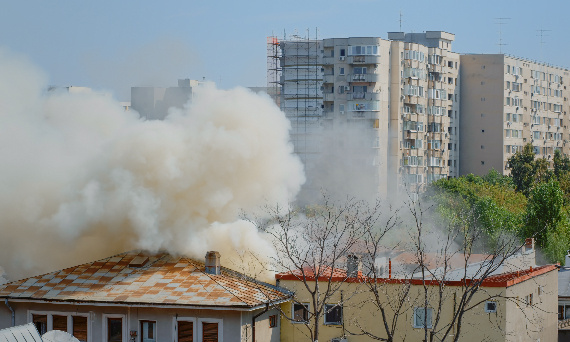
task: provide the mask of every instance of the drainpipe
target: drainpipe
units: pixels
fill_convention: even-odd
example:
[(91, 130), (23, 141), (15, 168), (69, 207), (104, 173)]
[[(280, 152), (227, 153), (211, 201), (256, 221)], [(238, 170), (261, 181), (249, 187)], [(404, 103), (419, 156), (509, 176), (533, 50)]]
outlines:
[(256, 318), (257, 318), (268, 311), (269, 309), (269, 303), (266, 303), (266, 307), (265, 310), (257, 314), (252, 317), (252, 342), (255, 342), (255, 322)]
[(7, 298), (5, 298), (5, 304), (11, 312), (11, 326), (14, 327), (15, 325), (15, 310), (10, 306)]

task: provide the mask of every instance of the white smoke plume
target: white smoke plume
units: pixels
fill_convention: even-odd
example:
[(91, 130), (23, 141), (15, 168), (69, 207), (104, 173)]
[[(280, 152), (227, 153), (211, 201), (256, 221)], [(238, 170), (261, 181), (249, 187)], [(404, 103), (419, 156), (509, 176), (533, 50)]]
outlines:
[(288, 134), (289, 122), (269, 98), (260, 96), (241, 88), (225, 91), (206, 86), (196, 93), (192, 102), (183, 110), (172, 110), (165, 121), (143, 121), (135, 113), (125, 111), (114, 99), (94, 93), (46, 93), (45, 76), (22, 57), (0, 48), (0, 158), (2, 165), (0, 176), (0, 262), (12, 280), (40, 272), (46, 272), (137, 248), (153, 251), (164, 250), (201, 259), (207, 250), (220, 250), (223, 262), (231, 260), (237, 251), (251, 251), (268, 256), (272, 251), (270, 245), (252, 224), (238, 219), (240, 213), (254, 210), (264, 204), (285, 204), (295, 196), (304, 180), (302, 165), (293, 153)]

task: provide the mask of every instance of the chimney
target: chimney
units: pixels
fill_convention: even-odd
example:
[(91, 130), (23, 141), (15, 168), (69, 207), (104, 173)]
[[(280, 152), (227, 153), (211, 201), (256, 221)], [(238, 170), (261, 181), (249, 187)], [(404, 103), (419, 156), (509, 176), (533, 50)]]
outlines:
[(355, 254), (351, 254), (347, 256), (347, 277), (351, 278), (359, 276), (358, 275), (359, 270), (360, 272), (360, 265), (358, 256), (354, 255)]
[(221, 266), (220, 259), (220, 253), (216, 251), (208, 251), (205, 257), (205, 273), (215, 275), (219, 275), (220, 273)]

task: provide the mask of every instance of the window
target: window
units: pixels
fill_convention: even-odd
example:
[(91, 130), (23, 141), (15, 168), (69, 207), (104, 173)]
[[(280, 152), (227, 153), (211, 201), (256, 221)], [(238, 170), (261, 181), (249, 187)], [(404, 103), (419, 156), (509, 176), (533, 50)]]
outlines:
[(342, 306), (338, 305), (330, 304), (325, 304), (325, 324), (335, 325), (339, 325), (342, 324)]
[(308, 317), (309, 303), (305, 304), (295, 303), (293, 306), (293, 318), (294, 322), (301, 322), (303, 323), (308, 322)]
[(367, 72), (367, 67), (354, 67), (353, 69), (353, 73), (356, 74), (366, 74)]
[(32, 317), (32, 321), (40, 334), (41, 335), (45, 334), (47, 331), (47, 315), (43, 315), (33, 314)]
[(340, 67), (339, 73), (340, 75), (344, 75), (345, 73), (345, 68), (344, 67)]
[(141, 342), (156, 342), (156, 322), (154, 321), (141, 321), (141, 326), (140, 330), (141, 334)]
[(87, 316), (72, 316), (72, 335), (76, 338), (81, 342), (86, 342), (88, 338), (87, 329)]
[(202, 322), (202, 341), (205, 342), (218, 342), (219, 338), (219, 333), (218, 335), (219, 330), (217, 322)]
[(176, 327), (177, 342), (192, 342), (196, 340), (195, 337), (196, 337), (195, 332), (196, 331), (195, 326), (195, 318), (177, 318)]
[(269, 324), (270, 328), (278, 327), (277, 326), (277, 315), (270, 315), (269, 318)]
[(432, 308), (425, 308), (421, 307), (419, 308), (414, 308), (413, 324), (414, 328), (432, 328)]
[(344, 49), (340, 49), (340, 56), (346, 56), (346, 50)]
[(33, 323), (40, 334), (43, 334), (52, 330), (58, 330), (67, 332), (77, 338), (81, 342), (88, 342), (88, 327), (87, 329), (88, 322), (87, 318), (89, 314), (78, 314), (74, 315), (62, 312), (31, 312), (29, 320)]
[(493, 313), (497, 312), (497, 303), (493, 301), (487, 301), (485, 304), (485, 312), (488, 313)]
[(120, 317), (108, 317), (107, 320), (107, 342), (122, 342), (123, 332), (122, 326), (123, 324), (123, 319)]

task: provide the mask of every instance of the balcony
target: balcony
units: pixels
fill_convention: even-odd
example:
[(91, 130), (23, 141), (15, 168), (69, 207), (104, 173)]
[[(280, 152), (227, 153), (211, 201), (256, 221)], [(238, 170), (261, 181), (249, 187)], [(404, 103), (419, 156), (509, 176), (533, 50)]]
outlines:
[(354, 100), (369, 100), (367, 101), (374, 100), (380, 100), (381, 96), (382, 95), (378, 92), (379, 93), (365, 92), (354, 92), (349, 95), (349, 99)]
[(362, 55), (358, 56), (348, 56), (346, 61), (350, 64), (377, 64), (381, 63), (381, 56), (369, 55)]
[(330, 74), (328, 74), (323, 76), (323, 83), (334, 83), (334, 75)]
[(378, 117), (377, 113), (373, 111), (350, 111), (349, 114), (349, 118), (356, 119), (377, 119)]
[(369, 74), (355, 74), (349, 75), (348, 81), (351, 82), (379, 82), (380, 80), (380, 75), (378, 74), (371, 73)]

